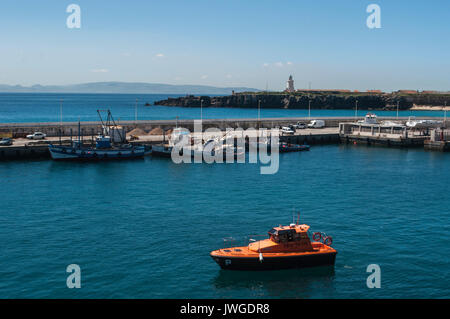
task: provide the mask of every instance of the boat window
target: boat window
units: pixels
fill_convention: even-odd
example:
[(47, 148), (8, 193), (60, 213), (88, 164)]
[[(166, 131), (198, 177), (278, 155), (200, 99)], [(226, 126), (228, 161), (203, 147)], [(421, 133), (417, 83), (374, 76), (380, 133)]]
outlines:
[(287, 236), (288, 241), (293, 241), (294, 237), (294, 236), (293, 232), (289, 232), (287, 235)]
[(225, 252), (230, 252), (232, 251), (228, 249), (224, 249)]
[(270, 234), (269, 236), (269, 240), (270, 239), (274, 242), (278, 243), (279, 241), (279, 239), (277, 235)]
[(234, 249), (234, 251), (240, 252), (242, 250), (240, 249)]

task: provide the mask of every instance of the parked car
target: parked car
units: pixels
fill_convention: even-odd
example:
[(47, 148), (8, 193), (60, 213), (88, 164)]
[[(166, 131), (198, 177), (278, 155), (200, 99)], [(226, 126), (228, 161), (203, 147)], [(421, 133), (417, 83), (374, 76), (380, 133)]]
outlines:
[(291, 127), (285, 126), (281, 128), (281, 132), (284, 134), (286, 134), (291, 135), (295, 133), (295, 132)]
[(292, 126), (296, 129), (304, 129), (308, 126), (306, 124), (301, 122), (296, 122), (298, 123)]
[(46, 134), (39, 132), (34, 132), (33, 134), (27, 135), (27, 138), (30, 139), (45, 139), (46, 135)]
[(325, 122), (322, 120), (312, 120), (308, 125), (307, 127), (310, 128), (321, 128), (325, 127)]
[(11, 138), (2, 138), (0, 141), (0, 146), (8, 146), (13, 144), (13, 142)]

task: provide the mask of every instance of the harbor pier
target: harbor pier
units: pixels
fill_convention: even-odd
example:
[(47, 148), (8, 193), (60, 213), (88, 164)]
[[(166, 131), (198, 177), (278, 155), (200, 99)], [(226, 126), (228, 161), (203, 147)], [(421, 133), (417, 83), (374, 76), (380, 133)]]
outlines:
[(339, 124), (339, 134), (341, 142), (346, 143), (402, 147), (424, 147), (425, 141), (430, 139), (430, 133), (433, 129), (445, 125), (445, 122), (434, 119), (422, 119), (410, 118), (405, 122), (397, 120), (396, 121), (386, 120), (378, 121), (376, 115), (370, 113), (362, 120), (351, 122), (343, 122)]
[[(269, 129), (299, 123), (308, 123), (312, 119), (322, 119), (325, 123), (325, 127), (316, 129), (297, 129), (294, 134), (285, 135), (280, 132), (280, 141), (296, 144), (306, 144), (313, 145), (330, 143), (337, 144), (342, 142), (351, 143), (383, 144), (389, 146), (403, 146), (407, 147), (422, 146), (430, 136), (413, 134), (407, 136), (407, 138), (391, 136), (386, 131), (384, 136), (369, 136), (359, 133), (359, 135), (349, 134), (344, 126), (353, 122), (364, 119), (363, 117), (316, 117), (312, 118), (300, 117), (296, 118), (230, 119), (205, 119), (202, 123), (203, 130), (210, 128), (218, 128), (224, 132), (228, 128), (236, 129), (263, 128)], [(13, 139), (13, 146), (0, 146), (0, 160), (11, 159), (49, 158), (48, 143), (70, 145), (71, 140), (77, 139), (79, 133), (83, 142), (87, 144), (93, 143), (94, 138), (102, 129), (101, 122), (80, 122), (80, 132), (78, 132), (78, 122), (52, 123), (0, 123), (0, 137), (9, 137)], [(124, 132), (128, 133), (136, 129), (144, 131), (145, 135), (136, 136), (129, 142), (136, 144), (148, 145), (161, 143), (168, 140), (168, 135), (174, 127), (182, 127), (194, 132), (194, 120), (155, 120), (121, 121), (115, 124), (122, 127)], [(47, 135), (46, 139), (37, 141), (26, 139), (26, 135), (35, 133), (33, 132), (41, 132)], [(439, 147), (448, 148), (448, 140), (443, 143), (440, 141), (437, 147), (437, 141), (427, 145), (431, 149)], [(392, 120), (405, 123), (407, 118), (379, 117), (379, 119), (387, 121)], [(156, 128), (160, 129), (161, 134), (147, 134)], [(420, 118), (424, 119), (436, 119), (434, 118)], [(128, 138), (132, 137), (127, 134)]]
[(437, 129), (432, 131), (430, 135), (430, 139), (425, 140), (424, 144), (424, 148), (427, 150), (440, 151), (450, 151), (450, 130), (446, 129), (442, 130), (443, 129)]
[(346, 123), (341, 123), (339, 130), (340, 142), (345, 143), (375, 145), (401, 147), (424, 147), (424, 141), (430, 137), (423, 131), (415, 132), (404, 127), (393, 125), (389, 126), (377, 125), (369, 125)]
[[(229, 128), (240, 128), (244, 129), (253, 128), (265, 128), (269, 129), (279, 126), (285, 126), (299, 122), (307, 124), (313, 119), (325, 121), (325, 128), (339, 127), (339, 123), (352, 122), (364, 119), (364, 117), (360, 117), (310, 117), (268, 118), (214, 119), (203, 119), (202, 124), (204, 130), (210, 128), (218, 128), (222, 130)], [(41, 123), (0, 123), (0, 135), (10, 135), (14, 138), (20, 138), (35, 132), (41, 132), (45, 134), (49, 137), (66, 136), (74, 136), (78, 135), (78, 122), (45, 122)], [(165, 131), (177, 126), (189, 129), (190, 131), (194, 130), (194, 119), (174, 119), (172, 120), (149, 120), (127, 121), (116, 121), (117, 125), (121, 126), (128, 132), (136, 128), (139, 128), (145, 131), (150, 131), (155, 128), (160, 128)], [(101, 131), (101, 122), (97, 121), (80, 122), (82, 136), (90, 136)], [(378, 117), (379, 120), (406, 122), (408, 118), (402, 117), (398, 118), (394, 117)], [(420, 117), (420, 119), (437, 119), (432, 117)]]

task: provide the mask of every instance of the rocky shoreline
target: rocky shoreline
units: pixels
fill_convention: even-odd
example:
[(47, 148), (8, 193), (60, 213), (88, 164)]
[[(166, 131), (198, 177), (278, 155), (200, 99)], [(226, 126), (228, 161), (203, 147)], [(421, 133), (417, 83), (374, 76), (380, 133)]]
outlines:
[(312, 109), (354, 109), (358, 100), (358, 109), (377, 110), (393, 110), (397, 109), (397, 102), (400, 110), (408, 110), (418, 105), (433, 107), (443, 107), (447, 100), (450, 102), (450, 94), (413, 94), (403, 95), (394, 93), (374, 94), (363, 94), (359, 93), (349, 94), (336, 94), (318, 93), (314, 94), (300, 93), (291, 94), (277, 93), (240, 93), (227, 96), (197, 96), (189, 95), (184, 97), (170, 98), (164, 100), (156, 101), (154, 105), (190, 107), (223, 107), (246, 108), (257, 108), (259, 103), (261, 108), (305, 109), (307, 109), (310, 101)]

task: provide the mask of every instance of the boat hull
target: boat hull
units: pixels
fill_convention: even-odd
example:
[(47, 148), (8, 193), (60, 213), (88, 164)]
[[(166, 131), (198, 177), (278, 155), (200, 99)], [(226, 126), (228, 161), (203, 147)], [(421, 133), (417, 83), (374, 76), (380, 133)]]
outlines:
[[(169, 158), (172, 156), (172, 151), (173, 147), (171, 146), (154, 145), (152, 148), (152, 156), (164, 157)], [(200, 150), (191, 149), (188, 157), (192, 159), (199, 158), (204, 159), (204, 151)], [(233, 150), (230, 154), (232, 158), (237, 159), (240, 157), (244, 157), (245, 155), (244, 151)], [(210, 153), (210, 156), (213, 157), (223, 158), (223, 160), (227, 160), (227, 152), (219, 151), (217, 154), (213, 152)], [(182, 151), (180, 151), (180, 156), (184, 155)]]
[(172, 151), (172, 147), (170, 146), (157, 145), (153, 145), (152, 150), (152, 156), (165, 157), (170, 158), (171, 156)]
[(49, 145), (49, 151), (51, 156), (53, 160), (62, 161), (102, 161), (107, 160), (130, 159), (135, 159), (144, 157), (148, 152), (144, 147), (139, 147), (119, 149), (102, 150), (98, 149), (73, 148), (73, 147)]
[[(279, 153), (295, 152), (308, 151), (310, 150), (310, 146), (305, 144), (306, 145), (299, 145), (293, 144), (289, 146), (287, 145), (280, 145), (279, 148)], [(267, 152), (271, 152), (271, 144), (255, 143), (247, 145), (247, 148), (249, 151), (252, 150), (254, 151), (267, 149)]]
[(296, 268), (302, 268), (334, 265), (337, 252), (332, 252), (312, 254), (291, 256), (263, 257), (262, 262), (257, 255), (257, 257), (220, 256), (211, 254), (212, 259), (223, 269), (228, 270), (249, 270), (253, 271), (258, 270), (276, 270)]
[(291, 146), (282, 146), (279, 148), (279, 152), (281, 153), (294, 152), (309, 151), (310, 148), (309, 145), (293, 145)]

